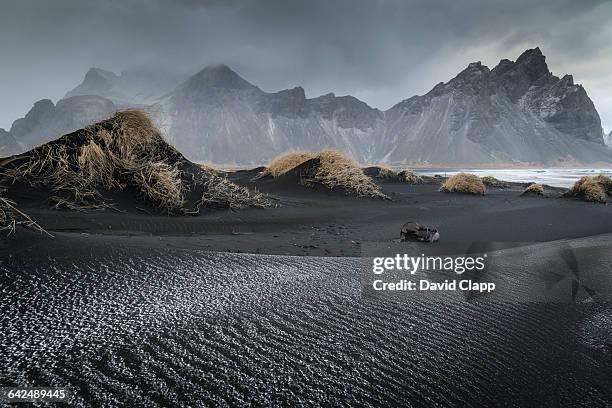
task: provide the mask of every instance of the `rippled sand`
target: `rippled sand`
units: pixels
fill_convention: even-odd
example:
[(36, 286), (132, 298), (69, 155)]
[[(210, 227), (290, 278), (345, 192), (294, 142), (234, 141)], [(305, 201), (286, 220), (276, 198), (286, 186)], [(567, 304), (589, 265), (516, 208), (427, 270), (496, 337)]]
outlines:
[(413, 297), (409, 299), (369, 298), (360, 296), (359, 259), (247, 255), (123, 247), (116, 245), (102, 251), (90, 250), (88, 254), (54, 256), (36, 262), (19, 255), (0, 263), (0, 350), (0, 379), (4, 385), (70, 386), (73, 390), (72, 405), (178, 406), (294, 405), (353, 406), (535, 406), (554, 405), (611, 406), (612, 363), (610, 349), (606, 346), (612, 337), (612, 307), (606, 304), (569, 305), (511, 302)]

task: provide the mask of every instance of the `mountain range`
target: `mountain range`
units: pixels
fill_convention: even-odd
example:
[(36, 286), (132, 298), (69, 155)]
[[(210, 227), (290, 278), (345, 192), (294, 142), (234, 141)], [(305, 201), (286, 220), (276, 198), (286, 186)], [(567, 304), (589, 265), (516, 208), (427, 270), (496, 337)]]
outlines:
[(337, 96), (331, 93), (314, 98), (306, 98), (304, 89), (300, 87), (269, 93), (252, 84), (225, 65), (208, 66), (189, 78), (133, 71), (119, 75), (97, 68), (90, 69), (82, 82), (55, 105), (49, 100), (38, 101), (26, 116), (15, 121), (9, 132), (0, 130), (0, 155), (26, 149), (108, 115), (118, 108), (140, 107), (149, 111), (171, 142), (190, 159), (215, 163), (256, 164), (264, 163), (280, 152), (292, 149), (315, 149), (334, 147), (344, 150), (363, 163), (385, 162), (418, 165), (522, 164), (557, 165), (612, 163), (612, 149), (605, 145), (611, 135), (604, 135), (598, 113), (583, 87), (574, 83), (571, 74), (559, 78), (551, 73), (539, 48), (524, 51), (515, 61), (503, 59), (492, 70), (478, 62), (472, 63), (448, 82), (436, 84), (427, 94), (406, 99), (383, 112), (351, 96)]

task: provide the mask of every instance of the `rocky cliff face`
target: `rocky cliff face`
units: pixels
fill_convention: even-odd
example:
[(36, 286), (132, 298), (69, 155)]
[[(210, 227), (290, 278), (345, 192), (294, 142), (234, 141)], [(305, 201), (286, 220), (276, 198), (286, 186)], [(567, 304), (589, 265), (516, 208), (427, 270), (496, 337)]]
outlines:
[(606, 135), (604, 135), (604, 143), (609, 146), (612, 146), (612, 131), (611, 131)]
[(525, 51), (515, 62), (503, 60), (492, 70), (480, 63), (473, 63), (447, 83), (438, 84), (429, 93), (402, 101), (385, 113), (385, 125), (379, 135), (374, 135), (374, 140), (379, 139), (374, 150), (374, 157), (382, 157), (384, 161), (416, 163), (448, 163), (465, 164), (490, 163), (502, 161), (553, 164), (580, 162), (588, 163), (610, 160), (610, 150), (604, 147), (600, 119), (594, 106), (582, 86), (574, 84), (570, 75), (559, 78), (550, 73), (540, 49)]
[(81, 128), (93, 122), (108, 116), (116, 110), (116, 106), (112, 101), (98, 96), (90, 95), (86, 96), (76, 96), (60, 100), (55, 106), (51, 100), (46, 99), (36, 102), (31, 110), (22, 118), (16, 120), (9, 131), (12, 137), (22, 145), (26, 150), (57, 137)]
[(353, 97), (337, 97), (331, 94), (308, 100), (300, 87), (275, 93), (267, 93), (246, 81), (226, 66), (219, 65), (206, 68), (181, 85), (159, 103), (159, 109), (151, 109), (166, 115), (158, 121), (163, 123), (172, 142), (181, 150), (199, 159), (220, 163), (246, 163), (253, 164), (267, 161), (277, 153), (291, 149), (319, 149), (326, 146), (338, 147), (364, 161), (369, 141), (368, 136), (382, 118), (381, 113)]
[(0, 157), (5, 157), (19, 152), (23, 149), (18, 143), (11, 133), (4, 129), (0, 128)]
[(90, 70), (82, 83), (55, 106), (49, 101), (39, 101), (24, 119), (16, 121), (10, 133), (23, 144), (29, 145), (69, 131), (118, 107), (141, 105), (146, 106), (174, 145), (192, 159), (222, 163), (255, 164), (265, 162), (280, 152), (291, 149), (315, 149), (335, 147), (348, 152), (361, 162), (387, 162), (419, 164), (473, 164), (512, 162), (555, 165), (579, 163), (612, 162), (612, 149), (606, 147), (599, 117), (595, 108), (582, 86), (574, 84), (571, 74), (558, 78), (551, 73), (540, 50), (536, 48), (525, 52), (515, 61), (503, 60), (492, 70), (480, 63), (473, 63), (448, 82), (438, 84), (427, 94), (406, 99), (386, 111), (380, 111), (351, 96), (336, 97), (333, 93), (309, 99), (300, 87), (267, 94), (224, 65), (209, 66), (165, 93), (172, 80), (165, 78), (159, 86), (145, 74), (116, 75), (111, 72), (95, 69)]

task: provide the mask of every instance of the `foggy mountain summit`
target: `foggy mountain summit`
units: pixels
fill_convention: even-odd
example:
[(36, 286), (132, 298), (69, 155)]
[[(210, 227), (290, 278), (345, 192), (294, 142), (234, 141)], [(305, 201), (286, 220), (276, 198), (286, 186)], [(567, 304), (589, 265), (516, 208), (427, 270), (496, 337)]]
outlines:
[(120, 75), (94, 68), (87, 73), (82, 83), (68, 93), (55, 107), (46, 103), (42, 115), (38, 103), (26, 117), (15, 122), (9, 133), (25, 148), (83, 126), (83, 120), (91, 121), (107, 115), (117, 108), (132, 106), (148, 107), (173, 144), (191, 159), (218, 163), (259, 164), (286, 150), (295, 149), (317, 150), (324, 147), (335, 147), (347, 152), (363, 163), (380, 162), (430, 165), (445, 164), (527, 163), (549, 165), (612, 162), (612, 149), (606, 146), (599, 116), (584, 88), (574, 83), (571, 74), (559, 78), (551, 73), (539, 47), (525, 51), (514, 61), (503, 59), (492, 70), (479, 62), (471, 63), (449, 82), (436, 84), (428, 93), (403, 100), (386, 111), (380, 111), (351, 96), (337, 96), (332, 93), (308, 99), (302, 87), (267, 93), (223, 64), (208, 66), (189, 78), (183, 78), (135, 72)]

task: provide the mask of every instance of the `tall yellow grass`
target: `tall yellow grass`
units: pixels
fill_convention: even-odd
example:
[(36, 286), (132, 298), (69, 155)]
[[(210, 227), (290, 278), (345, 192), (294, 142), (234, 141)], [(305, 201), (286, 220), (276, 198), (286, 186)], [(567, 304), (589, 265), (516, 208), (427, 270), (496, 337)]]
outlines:
[[(184, 212), (185, 192), (189, 188), (182, 179), (180, 154), (167, 144), (147, 114), (143, 111), (131, 109), (117, 112), (111, 117), (91, 125), (82, 130), (83, 141), (61, 143), (53, 141), (27, 153), (19, 164), (5, 170), (3, 174), (11, 179), (26, 182), (32, 185), (47, 185), (57, 194), (51, 197), (58, 207), (64, 207), (74, 210), (86, 210), (112, 207), (101, 196), (99, 189), (121, 189), (129, 186), (135, 189), (144, 200), (170, 213)], [(222, 200), (222, 188), (233, 189), (234, 193), (224, 194), (226, 198), (236, 193), (236, 186), (228, 180), (208, 190), (208, 199)], [(242, 203), (249, 202), (248, 189), (237, 189), (246, 195)], [(213, 169), (204, 169), (205, 174), (215, 175)], [(262, 202), (255, 202), (253, 206), (259, 206)], [(81, 143), (75, 147), (69, 143)], [(211, 194), (219, 194), (216, 199)], [(225, 203), (231, 207), (235, 204)]]
[(564, 193), (564, 196), (580, 198), (586, 201), (605, 203), (607, 199), (607, 195), (612, 193), (612, 180), (611, 178), (601, 174), (597, 176), (584, 176), (574, 183), (574, 184), (568, 191)]
[(264, 171), (264, 175), (270, 175), (275, 178), (280, 176), (288, 171), (309, 160), (314, 158), (318, 155), (313, 152), (301, 150), (295, 150), (291, 151), (285, 152), (276, 157), (266, 166), (266, 170)]
[(453, 192), (480, 195), (485, 195), (486, 190), (482, 180), (477, 175), (461, 172), (448, 178), (440, 188), (440, 191), (448, 193)]

